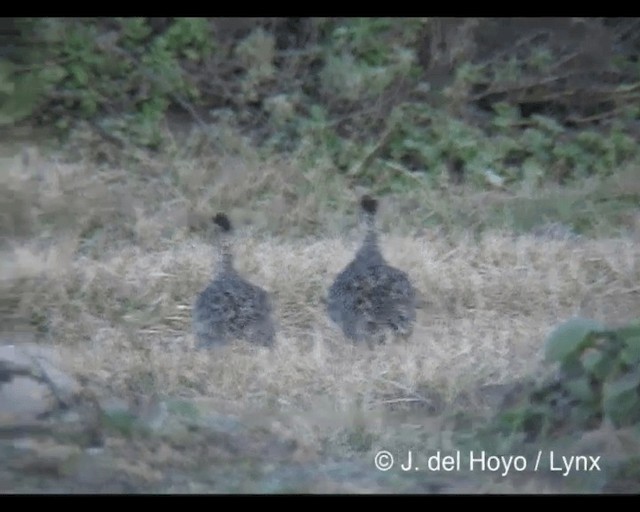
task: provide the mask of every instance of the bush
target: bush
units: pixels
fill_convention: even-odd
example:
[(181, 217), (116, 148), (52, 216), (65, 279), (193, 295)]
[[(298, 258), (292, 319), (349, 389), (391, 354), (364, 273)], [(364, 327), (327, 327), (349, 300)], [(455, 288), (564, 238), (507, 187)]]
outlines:
[(559, 181), (609, 173), (618, 166), (639, 158), (632, 125), (640, 118), (637, 52), (640, 45), (633, 19), (529, 19), (265, 18), (97, 18), (7, 19), (13, 30), (0, 58), (0, 122), (6, 125), (22, 121), (55, 126), (62, 130), (87, 125), (98, 136), (122, 146), (166, 147), (167, 125), (180, 111), (211, 140), (215, 127), (231, 128), (269, 152), (295, 153), (310, 162), (325, 161), (361, 180), (372, 181), (390, 169), (436, 177), (446, 175), (492, 186), (524, 181), (531, 188), (548, 179)]
[(618, 329), (610, 329), (592, 320), (583, 318), (573, 318), (555, 329), (546, 341), (545, 354), (547, 362), (559, 365), (559, 371), (551, 378), (547, 378), (524, 394), (517, 406), (507, 408), (498, 415), (498, 423), (510, 433), (525, 432), (529, 440), (599, 427), (605, 421), (619, 428), (637, 426), (640, 422), (640, 320)]

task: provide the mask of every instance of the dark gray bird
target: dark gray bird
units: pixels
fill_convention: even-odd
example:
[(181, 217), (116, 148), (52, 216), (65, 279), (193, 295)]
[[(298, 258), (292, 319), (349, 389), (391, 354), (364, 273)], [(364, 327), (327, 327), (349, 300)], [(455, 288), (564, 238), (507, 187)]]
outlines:
[(193, 307), (192, 316), (193, 329), (201, 348), (225, 344), (234, 339), (242, 339), (258, 345), (273, 346), (275, 337), (275, 328), (272, 318), (272, 308), (269, 296), (266, 291), (243, 278), (234, 267), (231, 247), (232, 243), (233, 231), (230, 221), (225, 213), (219, 213), (212, 219), (222, 240), (218, 245), (218, 260), (216, 276), (198, 296)]
[(329, 316), (342, 330), (345, 336), (356, 342), (382, 342), (387, 332), (400, 337), (407, 338), (412, 334), (416, 316), (416, 291), (406, 273), (389, 265), (383, 257), (379, 249), (375, 218), (378, 204), (375, 199), (365, 194), (360, 201), (360, 215), (366, 229), (366, 235), (362, 244), (354, 258), (336, 278), (328, 291), (327, 308)]

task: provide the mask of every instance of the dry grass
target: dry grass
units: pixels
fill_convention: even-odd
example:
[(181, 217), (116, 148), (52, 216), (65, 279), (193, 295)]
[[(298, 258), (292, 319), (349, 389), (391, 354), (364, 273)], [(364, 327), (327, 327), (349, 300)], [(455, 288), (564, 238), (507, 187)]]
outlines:
[[(61, 347), (71, 372), (83, 375), (108, 393), (159, 393), (210, 400), (218, 408), (282, 422), (282, 429), (312, 444), (364, 419), (370, 430), (383, 434), (385, 424), (379, 413), (391, 406), (425, 402), (433, 391), (450, 401), (483, 385), (508, 382), (539, 368), (543, 340), (555, 323), (577, 313), (610, 322), (627, 321), (639, 314), (640, 246), (629, 238), (553, 242), (501, 232), (486, 232), (479, 240), (469, 235), (447, 236), (422, 229), (419, 235), (386, 233), (381, 240), (384, 254), (392, 264), (407, 271), (425, 299), (412, 340), (403, 345), (390, 344), (373, 351), (348, 344), (326, 317), (322, 300), (332, 279), (351, 258), (359, 240), (354, 234), (336, 237), (339, 228), (353, 224), (340, 216), (350, 209), (351, 196), (323, 177), (325, 173), (294, 173), (294, 166), (240, 169), (222, 179), (216, 169), (204, 174), (196, 164), (178, 164), (175, 171), (92, 169), (85, 165), (49, 162), (23, 170), (16, 160), (2, 170), (12, 193), (31, 200), (28, 205), (2, 211), (4, 241), (0, 279), (6, 329), (38, 328), (45, 333), (46, 342)], [(235, 248), (237, 268), (273, 294), (279, 325), (276, 348), (270, 350), (239, 344), (208, 352), (194, 351), (190, 325), (190, 306), (213, 272), (213, 249), (203, 235), (200, 222), (217, 209), (225, 209), (244, 227)], [(287, 236), (284, 226), (305, 226), (306, 238)], [(340, 199), (337, 205), (325, 206), (327, 190)], [(394, 224), (389, 212), (383, 209), (382, 225)], [(401, 224), (412, 224), (409, 216)]]

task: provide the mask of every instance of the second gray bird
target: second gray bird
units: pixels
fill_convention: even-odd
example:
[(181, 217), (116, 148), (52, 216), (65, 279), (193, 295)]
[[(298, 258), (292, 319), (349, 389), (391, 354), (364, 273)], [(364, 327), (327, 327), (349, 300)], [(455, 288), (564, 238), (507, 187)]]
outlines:
[(360, 199), (360, 214), (366, 230), (366, 235), (362, 244), (354, 258), (335, 279), (329, 290), (327, 300), (327, 308), (329, 316), (342, 330), (345, 336), (356, 342), (378, 343), (385, 339), (386, 333), (405, 338), (411, 336), (416, 317), (416, 291), (406, 273), (389, 265), (380, 252), (375, 221), (378, 203), (376, 199), (366, 195)]

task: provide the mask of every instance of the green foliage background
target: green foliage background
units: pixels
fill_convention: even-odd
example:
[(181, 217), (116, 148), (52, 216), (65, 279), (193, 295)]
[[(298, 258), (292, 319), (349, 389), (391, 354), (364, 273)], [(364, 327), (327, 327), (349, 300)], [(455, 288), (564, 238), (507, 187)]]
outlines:
[(368, 18), (6, 18), (0, 68), (0, 124), (28, 123), (54, 127), (62, 132), (85, 126), (113, 144), (162, 149), (173, 121), (184, 118), (206, 138), (224, 128), (251, 139), (255, 145), (270, 153), (296, 154), (311, 165), (322, 161), (371, 183), (387, 172), (405, 172), (503, 186), (516, 181), (534, 188), (548, 179), (558, 182), (611, 173), (618, 167), (638, 160), (637, 129), (640, 112), (639, 20), (608, 18), (506, 19)]

